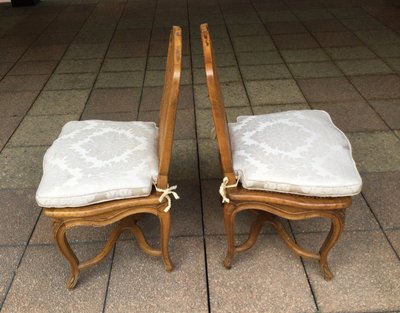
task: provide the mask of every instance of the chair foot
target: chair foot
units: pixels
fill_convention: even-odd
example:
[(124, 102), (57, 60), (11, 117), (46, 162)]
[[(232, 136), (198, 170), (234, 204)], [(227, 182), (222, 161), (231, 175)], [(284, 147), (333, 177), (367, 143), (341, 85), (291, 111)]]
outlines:
[(320, 265), (323, 276), (326, 281), (329, 281), (333, 279), (333, 275), (327, 263), (322, 263), (320, 260)]
[(78, 281), (79, 275), (79, 271), (75, 272), (73, 272), (71, 273), (66, 285), (67, 289), (72, 290), (74, 289)]
[(161, 254), (164, 264), (165, 268), (167, 272), (171, 272), (173, 269), (173, 265), (169, 255), (169, 246), (170, 226), (171, 216), (170, 211), (166, 212), (162, 212), (159, 216), (160, 224), (160, 232), (161, 250)]
[(226, 269), (231, 269), (231, 265), (233, 256), (230, 256), (228, 254), (224, 260), (223, 264)]

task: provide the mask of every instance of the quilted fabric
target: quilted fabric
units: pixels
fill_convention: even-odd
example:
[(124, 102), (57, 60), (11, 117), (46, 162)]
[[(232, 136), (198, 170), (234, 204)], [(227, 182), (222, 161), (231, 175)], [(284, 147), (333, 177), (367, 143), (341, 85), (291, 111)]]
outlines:
[(244, 116), (238, 117), (237, 122), (229, 124), (234, 169), (239, 175), (243, 187), (249, 189), (273, 191), (311, 196), (332, 197), (354, 195), (360, 193), (362, 182), (352, 158), (351, 146), (345, 135), (333, 124), (328, 113), (316, 110), (301, 110), (254, 116)]
[(43, 164), (43, 176), (36, 194), (37, 203), (44, 207), (77, 207), (117, 199), (145, 196), (150, 194), (153, 182), (157, 179), (158, 173), (157, 139), (158, 129), (154, 123), (146, 122), (122, 122), (89, 120), (87, 121), (73, 121), (66, 124), (63, 128), (59, 136), (45, 154)]

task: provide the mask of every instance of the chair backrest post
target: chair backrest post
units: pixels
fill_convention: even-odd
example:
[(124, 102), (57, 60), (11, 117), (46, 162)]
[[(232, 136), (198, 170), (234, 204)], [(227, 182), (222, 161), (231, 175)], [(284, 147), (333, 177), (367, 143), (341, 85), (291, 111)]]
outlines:
[(167, 188), (168, 182), (168, 175), (171, 157), (177, 106), (179, 94), (179, 90), (181, 75), (182, 53), (182, 39), (181, 28), (177, 26), (173, 26), (170, 34), (166, 70), (164, 80), (164, 86), (162, 96), (160, 110), (158, 147), (159, 161), (159, 174), (157, 182), (157, 186), (160, 188)]
[(224, 176), (228, 177), (230, 183), (234, 183), (236, 179), (234, 174), (232, 158), (231, 147), (228, 124), (220, 85), (217, 72), (212, 44), (208, 28), (208, 24), (202, 24), (200, 27), (202, 42), (206, 77), (211, 107), (215, 128), (219, 150), (222, 169)]

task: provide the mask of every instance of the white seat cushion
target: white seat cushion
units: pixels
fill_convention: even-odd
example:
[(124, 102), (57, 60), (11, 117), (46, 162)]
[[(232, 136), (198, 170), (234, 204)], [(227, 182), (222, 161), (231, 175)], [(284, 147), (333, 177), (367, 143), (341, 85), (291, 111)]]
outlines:
[(361, 191), (362, 182), (352, 157), (351, 147), (347, 138), (333, 123), (328, 113), (316, 110), (301, 110), (254, 116), (244, 116), (238, 117), (237, 122), (229, 124), (234, 169), (241, 177), (242, 186), (247, 189), (263, 190), (312, 196), (329, 197), (347, 196), (357, 194)]
[(101, 202), (125, 198), (145, 196), (149, 195), (152, 189), (152, 183), (157, 179), (158, 173), (157, 139), (158, 135), (158, 129), (154, 123), (146, 122), (122, 122), (89, 120), (68, 122), (63, 128), (58, 138), (46, 152), (43, 163), (43, 176), (37, 191), (36, 198), (38, 205), (45, 207), (78, 207)]

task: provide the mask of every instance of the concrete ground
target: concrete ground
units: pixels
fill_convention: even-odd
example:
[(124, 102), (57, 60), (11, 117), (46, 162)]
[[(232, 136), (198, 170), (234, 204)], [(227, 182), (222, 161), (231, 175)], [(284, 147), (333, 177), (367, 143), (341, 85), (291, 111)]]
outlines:
[[(13, 9), (7, 2), (0, 5), (0, 312), (344, 312), (400, 312), (400, 8), (398, 0), (124, 0), (119, 1), (83, 0), (42, 1), (38, 6)], [(345, 232), (329, 257), (335, 277), (330, 283), (323, 280), (316, 262), (299, 259), (291, 252), (268, 227), (252, 250), (236, 257), (231, 271), (222, 266), (225, 249), (223, 222), (218, 186), (221, 179), (215, 142), (209, 135), (212, 125), (203, 69), (199, 31), (201, 22), (209, 22), (229, 117), (233, 121), (238, 115), (266, 113), (294, 109), (323, 109), (330, 113), (334, 121), (348, 136), (353, 146), (355, 159), (364, 181), (362, 194), (354, 198), (354, 204), (348, 211)], [(144, 255), (127, 234), (118, 243), (113, 253), (102, 264), (82, 273), (76, 289), (71, 292), (64, 287), (70, 269), (52, 242), (51, 224), (34, 202), (34, 194), (40, 178), (43, 153), (57, 136), (63, 124), (69, 120), (90, 119), (126, 120), (157, 120), (169, 29), (174, 24), (184, 28), (184, 67), (171, 174), (173, 183), (178, 184), (181, 200), (173, 202), (171, 252), (175, 267), (172, 273), (165, 273), (161, 260)], [(69, 236), (80, 257), (88, 257), (101, 247), (110, 229), (75, 229)], [(317, 248), (329, 226), (325, 221), (314, 220), (287, 224), (296, 240), (307, 247)], [(149, 219), (144, 227), (152, 242), (157, 244), (158, 228), (156, 219)], [(238, 240), (244, 239), (251, 219), (245, 215), (237, 220)]]

